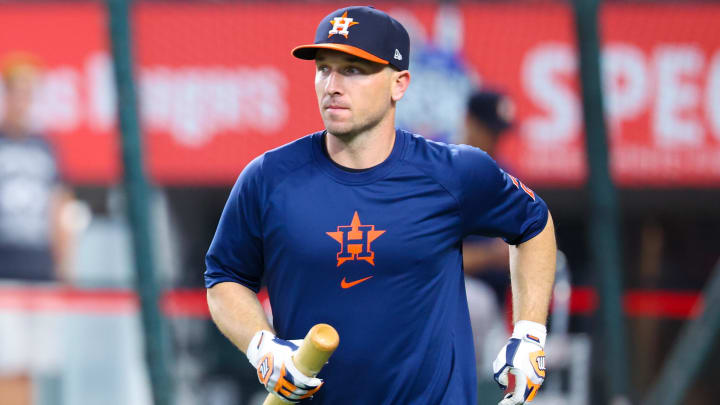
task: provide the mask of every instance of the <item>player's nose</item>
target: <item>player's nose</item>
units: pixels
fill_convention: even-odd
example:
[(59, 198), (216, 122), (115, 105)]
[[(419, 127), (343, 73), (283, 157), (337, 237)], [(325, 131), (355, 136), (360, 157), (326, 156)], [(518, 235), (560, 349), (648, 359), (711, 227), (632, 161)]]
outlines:
[(325, 89), (326, 93), (331, 95), (338, 94), (343, 94), (343, 77), (337, 72), (333, 71), (327, 76), (325, 85)]

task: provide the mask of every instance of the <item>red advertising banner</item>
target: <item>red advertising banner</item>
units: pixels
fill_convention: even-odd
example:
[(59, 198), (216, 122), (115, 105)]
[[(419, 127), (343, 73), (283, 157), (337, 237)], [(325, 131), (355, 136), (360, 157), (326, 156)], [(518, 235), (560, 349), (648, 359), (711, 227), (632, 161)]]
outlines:
[[(23, 4), (19, 2), (0, 4), (0, 57), (4, 62), (6, 55), (18, 52), (33, 54), (39, 61), (44, 74), (36, 89), (30, 114), (31, 124), (37, 131), (51, 137), (57, 151), (63, 176), (69, 181), (79, 183), (105, 183), (117, 181), (120, 173), (119, 140), (113, 131), (115, 119), (115, 106), (109, 102), (108, 95), (112, 93), (107, 61), (108, 40), (102, 3), (41, 3)], [(0, 111), (4, 112), (4, 97), (0, 97)], [(0, 85), (0, 96), (4, 89)]]
[[(146, 150), (146, 164), (153, 180), (161, 184), (231, 184), (245, 165), (260, 153), (322, 128), (313, 89), (313, 63), (290, 57), (292, 47), (312, 40), (319, 19), (338, 6), (333, 3), (138, 3), (133, 11), (138, 90)], [(549, 2), (475, 3), (445, 6), (399, 3), (377, 4), (401, 21), (411, 33), (411, 87), (398, 106), (398, 125), (437, 140), (460, 141), (465, 100), (475, 86), (488, 86), (506, 91), (516, 104), (516, 126), (501, 143), (497, 157), (509, 170), (533, 186), (579, 187), (586, 179), (586, 166), (574, 34), (570, 10), (564, 4)], [(601, 15), (603, 70), (613, 175), (618, 184), (628, 187), (720, 186), (720, 23), (720, 4), (684, 3), (605, 4)], [(71, 3), (0, 4), (0, 58), (10, 51), (35, 53), (46, 68), (33, 105), (32, 123), (55, 143), (65, 177), (73, 184), (118, 182), (120, 170), (113, 83), (104, 12), (101, 3)]]

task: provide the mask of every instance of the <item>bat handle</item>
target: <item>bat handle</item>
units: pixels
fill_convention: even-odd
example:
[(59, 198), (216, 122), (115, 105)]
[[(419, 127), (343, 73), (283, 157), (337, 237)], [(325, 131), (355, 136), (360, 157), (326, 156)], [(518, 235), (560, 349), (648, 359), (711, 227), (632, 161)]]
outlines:
[[(294, 364), (299, 371), (308, 376), (313, 377), (317, 375), (339, 344), (339, 336), (336, 330), (331, 326), (327, 324), (316, 324), (309, 331), (293, 358)], [(262, 405), (282, 405), (290, 403), (277, 396), (269, 393)]]

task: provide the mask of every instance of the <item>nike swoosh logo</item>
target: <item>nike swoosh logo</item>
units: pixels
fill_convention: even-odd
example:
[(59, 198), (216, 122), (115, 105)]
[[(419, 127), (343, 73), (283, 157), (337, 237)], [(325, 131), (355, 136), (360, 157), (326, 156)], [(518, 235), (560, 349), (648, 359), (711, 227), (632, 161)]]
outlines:
[(340, 284), (343, 289), (345, 289), (350, 288), (359, 284), (373, 277), (374, 276), (369, 276), (355, 281), (349, 282), (347, 282), (345, 278), (342, 279)]

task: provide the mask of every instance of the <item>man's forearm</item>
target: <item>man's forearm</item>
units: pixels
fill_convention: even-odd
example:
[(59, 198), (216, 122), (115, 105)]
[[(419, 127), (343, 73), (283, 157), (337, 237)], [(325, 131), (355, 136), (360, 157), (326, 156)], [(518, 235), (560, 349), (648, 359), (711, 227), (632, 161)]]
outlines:
[(545, 227), (538, 235), (519, 245), (510, 247), (510, 264), (513, 304), (513, 323), (522, 320), (528, 320), (546, 325), (550, 300), (553, 287), (556, 265), (556, 245), (554, 227), (550, 214)]
[(256, 332), (263, 329), (273, 331), (254, 292), (241, 284), (229, 282), (223, 282), (215, 285), (207, 290), (207, 299), (210, 312), (213, 320), (223, 334), (242, 351), (246, 352), (249, 343)]
[(56, 187), (52, 195), (51, 202), (51, 219), (52, 223), (51, 228), (51, 243), (54, 266), (54, 273), (57, 280), (63, 282), (69, 282), (72, 278), (72, 259), (71, 254), (73, 247), (75, 236), (72, 228), (72, 224), (75, 219), (68, 210), (74, 198), (70, 191), (62, 187)]

